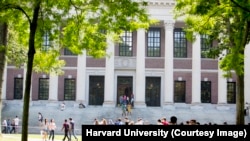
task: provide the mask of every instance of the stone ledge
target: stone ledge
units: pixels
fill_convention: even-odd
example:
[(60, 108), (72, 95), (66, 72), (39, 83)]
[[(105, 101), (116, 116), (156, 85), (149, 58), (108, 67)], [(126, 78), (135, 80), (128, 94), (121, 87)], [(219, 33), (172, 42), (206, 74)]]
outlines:
[(217, 106), (216, 109), (219, 110), (229, 110), (232, 109), (228, 106)]
[(196, 105), (194, 106), (190, 106), (190, 109), (193, 110), (201, 110), (205, 108), (202, 106)]

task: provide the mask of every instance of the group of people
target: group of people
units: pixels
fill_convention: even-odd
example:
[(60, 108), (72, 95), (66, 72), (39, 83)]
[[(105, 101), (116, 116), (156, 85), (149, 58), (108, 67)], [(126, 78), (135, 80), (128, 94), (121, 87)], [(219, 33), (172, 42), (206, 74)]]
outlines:
[(19, 127), (19, 124), (20, 120), (18, 116), (16, 116), (16, 117), (12, 119), (8, 118), (9, 119), (4, 119), (2, 123), (2, 128), (3, 126), (2, 133), (8, 134), (6, 133), (12, 134), (10, 133), (15, 133), (19, 132), (17, 131)]
[[(100, 122), (97, 118), (94, 119), (94, 123), (92, 124), (97, 125), (148, 125), (151, 123), (147, 123), (149, 122), (142, 120), (144, 119), (140, 117), (135, 120), (135, 121), (130, 119), (128, 117), (122, 118), (124, 119), (120, 118), (117, 118), (113, 123), (112, 119), (109, 119), (108, 123), (107, 121), (104, 117)], [(165, 117), (164, 117), (157, 119), (156, 123), (153, 125), (182, 125), (183, 123), (178, 124), (177, 121), (177, 117), (175, 116), (171, 116), (169, 120)], [(193, 119), (192, 119), (188, 121), (187, 121), (186, 125), (197, 125), (200, 123)], [(226, 123), (223, 124), (226, 125)]]
[(119, 104), (122, 105), (126, 104), (124, 105), (131, 104), (132, 108), (134, 105), (134, 94), (133, 93), (129, 96), (125, 94), (124, 95), (120, 95), (119, 100)]
[(132, 115), (132, 106), (129, 102), (129, 104), (122, 104), (121, 106), (122, 112), (122, 116), (125, 116)]
[[(202, 124), (195, 119), (191, 119), (186, 121), (185, 123), (183, 122), (178, 123), (178, 119), (176, 115), (175, 117), (174, 115), (169, 118), (171, 119), (168, 119), (165, 117), (160, 118), (156, 120), (156, 123), (150, 123), (142, 118), (140, 117), (135, 120), (130, 119), (127, 117), (122, 118), (118, 118), (114, 121), (111, 119), (108, 120), (108, 121), (104, 118), (101, 119), (103, 120), (99, 120), (96, 118), (95, 117), (93, 125), (200, 125)], [(217, 123), (213, 123), (213, 124), (211, 122), (203, 124), (206, 125), (218, 125)], [(226, 121), (221, 124), (223, 125), (228, 125), (228, 123)]]
[[(50, 121), (47, 120), (49, 119), (44, 118), (43, 120), (43, 116), (39, 111), (38, 116), (39, 125), (41, 130), (42, 141), (45, 141), (50, 140), (54, 141), (55, 135), (55, 131), (57, 127), (55, 122), (54, 119), (50, 119)], [(71, 118), (67, 119), (65, 119), (63, 124), (62, 125), (61, 131), (65, 132), (64, 133), (63, 141), (65, 141), (66, 137), (68, 140), (69, 141), (71, 141), (71, 136), (74, 136), (75, 140), (79, 140), (78, 139), (75, 133), (75, 123), (73, 119)]]
[(123, 96), (121, 95), (119, 100), (122, 112), (122, 116), (127, 116), (132, 114), (132, 110), (134, 103), (134, 97), (132, 93), (130, 97), (124, 94)]
[(111, 119), (108, 120), (108, 122), (105, 118), (101, 118), (103, 119), (99, 121), (97, 118), (94, 119), (94, 123), (92, 124), (97, 125), (143, 125), (145, 124), (142, 118), (138, 118), (137, 121), (130, 120), (128, 117), (123, 118), (125, 119), (119, 118), (118, 118), (114, 121)]
[[(63, 101), (60, 105), (60, 110), (63, 111), (66, 109), (66, 105)], [(80, 101), (79, 106), (80, 110), (82, 108), (86, 108), (86, 106), (81, 102)]]

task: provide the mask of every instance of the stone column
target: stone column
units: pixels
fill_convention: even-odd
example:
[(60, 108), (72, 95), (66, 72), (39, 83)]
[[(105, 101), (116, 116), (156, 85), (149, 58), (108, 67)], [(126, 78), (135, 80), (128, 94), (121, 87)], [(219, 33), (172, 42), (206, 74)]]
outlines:
[(3, 70), (2, 86), (2, 92), (1, 90), (2, 94), (2, 97), (0, 97), (2, 100), (6, 100), (7, 95), (6, 91), (7, 85), (7, 64), (6, 62)]
[(200, 103), (201, 101), (201, 50), (200, 35), (196, 35), (196, 39), (194, 43), (193, 42), (192, 53), (192, 102), (190, 103)]
[(171, 104), (173, 103), (174, 90), (173, 87), (174, 87), (173, 78), (174, 73), (173, 72), (174, 65), (173, 64), (173, 50), (174, 46), (173, 43), (173, 39), (174, 21), (165, 21), (165, 56), (164, 73), (165, 73), (164, 77), (164, 96), (163, 94), (164, 101), (164, 105)]
[(81, 55), (78, 55), (77, 62), (77, 82), (76, 97), (76, 101), (83, 102), (81, 103), (86, 104), (86, 98), (88, 93), (86, 91), (86, 52), (85, 49)]
[[(23, 70), (23, 94), (22, 99), (24, 99), (25, 90), (26, 84), (26, 77), (27, 69), (27, 65), (24, 65)], [(32, 102), (32, 84), (33, 78), (31, 75), (31, 81), (30, 94), (31, 92), (30, 97), (30, 102)], [(23, 102), (23, 101), (22, 100), (22, 102)]]
[(245, 53), (244, 64), (245, 62), (244, 67), (244, 87), (245, 103), (246, 103), (250, 104), (250, 78), (249, 80), (250, 76), (250, 64), (249, 66), (250, 62), (250, 44), (247, 44), (245, 48), (245, 52), (244, 55)]
[(57, 101), (58, 99), (58, 76), (54, 74), (50, 74), (49, 79), (49, 100), (52, 101)]
[[(218, 65), (218, 104), (226, 104), (227, 102), (227, 79), (222, 75), (224, 74), (223, 69), (222, 71)], [(225, 54), (226, 56), (226, 51), (223, 51), (219, 58), (222, 58)], [(218, 64), (219, 66), (219, 61), (221, 60), (218, 60)]]
[(115, 103), (114, 101), (115, 97), (114, 88), (114, 57), (115, 53), (114, 50), (115, 46), (113, 42), (110, 40), (108, 40), (107, 43), (108, 43), (107, 54), (111, 55), (107, 57), (106, 58), (105, 76), (105, 87), (104, 100), (103, 107), (115, 107)]
[(135, 98), (134, 97), (135, 101), (134, 103), (135, 107), (146, 107), (145, 98), (145, 47), (146, 49), (145, 40), (145, 31), (144, 29), (141, 29), (137, 30), (137, 47), (136, 64), (136, 89), (136, 93), (134, 94)]

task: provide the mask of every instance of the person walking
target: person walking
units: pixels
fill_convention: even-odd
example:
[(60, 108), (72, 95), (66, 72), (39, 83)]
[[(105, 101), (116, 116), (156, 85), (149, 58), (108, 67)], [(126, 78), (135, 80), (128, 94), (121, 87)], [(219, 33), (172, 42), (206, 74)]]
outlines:
[(78, 139), (75, 133), (75, 129), (74, 131), (75, 127), (75, 123), (73, 119), (71, 118), (69, 118), (70, 127), (69, 134), (69, 136), (71, 141), (71, 136), (72, 134), (77, 141), (78, 141)]
[(66, 137), (68, 140), (69, 141), (70, 141), (69, 133), (70, 127), (69, 123), (68, 123), (67, 119), (65, 119), (61, 130), (65, 132), (64, 133), (63, 141), (65, 141)]
[(44, 119), (44, 121), (41, 125), (41, 133), (42, 139), (43, 141), (47, 141), (48, 135), (48, 133), (49, 123), (47, 119)]
[(38, 119), (39, 123), (42, 123), (43, 121), (43, 116), (39, 111), (38, 114)]
[(5, 118), (2, 123), (2, 127), (3, 127), (2, 133), (6, 133), (4, 134), (8, 133), (7, 130), (7, 120)]
[(56, 124), (54, 121), (54, 119), (51, 119), (49, 123), (49, 140), (52, 139), (52, 141), (54, 141), (55, 134)]
[(14, 119), (15, 129), (15, 133), (18, 133), (19, 125), (20, 120), (18, 116), (17, 115)]
[(7, 120), (7, 133), (10, 133), (11, 129), (11, 119), (9, 117)]
[(132, 92), (130, 100), (131, 106), (133, 109), (134, 105), (134, 94)]
[(132, 115), (132, 106), (130, 102), (127, 106), (127, 115)]
[(16, 133), (16, 130), (15, 121), (16, 120), (12, 119), (11, 126), (10, 135), (13, 131), (13, 133)]
[(122, 116), (127, 116), (127, 109), (126, 104), (122, 104), (122, 108), (121, 106), (122, 112)]

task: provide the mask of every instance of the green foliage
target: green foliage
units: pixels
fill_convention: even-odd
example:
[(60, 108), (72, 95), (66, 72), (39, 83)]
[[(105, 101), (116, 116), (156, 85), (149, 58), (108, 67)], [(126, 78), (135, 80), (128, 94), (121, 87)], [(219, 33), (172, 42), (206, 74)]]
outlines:
[[(118, 39), (117, 37), (121, 34), (123, 30), (133, 31), (139, 28), (148, 28), (150, 24), (155, 23), (155, 20), (150, 20), (145, 8), (146, 4), (145, 2), (139, 3), (130, 0), (61, 0), (12, 0), (0, 0), (0, 17), (1, 21), (11, 25), (10, 30), (13, 30), (8, 43), (9, 46), (13, 47), (11, 52), (9, 51), (10, 60), (19, 60), (18, 64), (21, 63), (23, 58), (20, 59), (14, 55), (12, 51), (17, 51), (21, 57), (28, 59), (22, 62), (27, 66), (25, 89), (23, 101), (24, 104), (23, 111), (22, 141), (27, 141), (28, 127), (29, 104), (32, 73), (33, 69), (38, 72), (55, 73), (61, 74), (63, 72), (58, 69), (66, 63), (60, 60), (59, 59), (61, 49), (66, 48), (77, 54), (81, 54), (83, 50), (94, 57), (98, 58), (106, 56), (106, 49), (108, 40), (114, 41)], [(19, 47), (15, 50), (14, 47)]]
[(221, 69), (225, 71), (224, 76), (227, 77), (232, 77), (232, 71), (234, 71), (237, 77), (237, 83), (236, 106), (237, 111), (236, 116), (236, 121), (237, 125), (244, 125), (245, 120), (244, 113), (244, 73), (244, 54), (245, 46), (249, 43), (250, 37), (250, 0), (211, 0), (207, 1), (203, 0), (176, 0), (175, 14), (176, 18), (183, 16), (187, 25), (186, 30), (189, 36), (188, 37), (192, 42), (195, 38), (191, 36), (195, 33), (206, 34), (213, 40), (218, 41), (218, 45), (208, 52), (209, 55), (218, 56), (220, 60), (219, 64)]
[(227, 53), (221, 60), (220, 66), (226, 73), (233, 69), (239, 75), (244, 74), (244, 50), (245, 46), (249, 41), (250, 36), (249, 32), (249, 28), (247, 24), (250, 20), (250, 15), (244, 8), (250, 7), (250, 2), (246, 3), (246, 2), (235, 1), (233, 2), (229, 1), (205, 0), (177, 0), (175, 10), (175, 18), (184, 17), (186, 25), (185, 30), (187, 33), (187, 37), (190, 41), (194, 41), (195, 39), (194, 33), (205, 34), (209, 35), (211, 39), (217, 41), (219, 44), (214, 47), (208, 52), (205, 52), (210, 56), (219, 57), (222, 53), (226, 49)]
[(6, 51), (5, 50), (5, 46), (4, 45), (0, 45), (0, 52)]
[(65, 65), (65, 61), (63, 60), (58, 60), (57, 55), (58, 57), (59, 52), (48, 50), (50, 51), (45, 52), (39, 51), (36, 52), (36, 57), (34, 59), (34, 65), (33, 70), (37, 72), (41, 72), (49, 74), (49, 73), (54, 74), (60, 75), (64, 73), (61, 69), (61, 67)]
[[(66, 64), (63, 60), (59, 60), (60, 55), (59, 51), (66, 48), (76, 54), (81, 54), (84, 49), (87, 53), (95, 58), (101, 58), (107, 56), (106, 52), (107, 46), (107, 39), (118, 43), (119, 39), (119, 35), (125, 30), (134, 31), (139, 28), (143, 28), (147, 29), (151, 24), (157, 23), (157, 20), (150, 19), (145, 9), (147, 2), (140, 2), (140, 3), (129, 0), (100, 0), (102, 1), (94, 0), (66, 0), (48, 1), (41, 0), (39, 15), (37, 22), (37, 25), (35, 33), (35, 46), (36, 52), (33, 64), (34, 71), (39, 72), (57, 72), (61, 75), (60, 67)], [(15, 64), (18, 67), (23, 66), (27, 61), (28, 47), (30, 40), (30, 27), (33, 19), (34, 5), (40, 1), (21, 0), (23, 1), (9, 0), (0, 0), (0, 17), (1, 21), (7, 22), (9, 26), (9, 31), (8, 44), (9, 48), (8, 53), (8, 61)], [(44, 47), (44, 34), (48, 35), (50, 46), (48, 52), (40, 52)]]
[(19, 23), (9, 22), (8, 25), (8, 36), (7, 40), (8, 44), (7, 45), (7, 60), (8, 62), (13, 64), (17, 67), (19, 68), (24, 65), (27, 61), (28, 42), (27, 37), (28, 39), (28, 30), (22, 30), (22, 32), (16, 32), (16, 29), (25, 29), (25, 25), (22, 25), (22, 24), (21, 20)]

